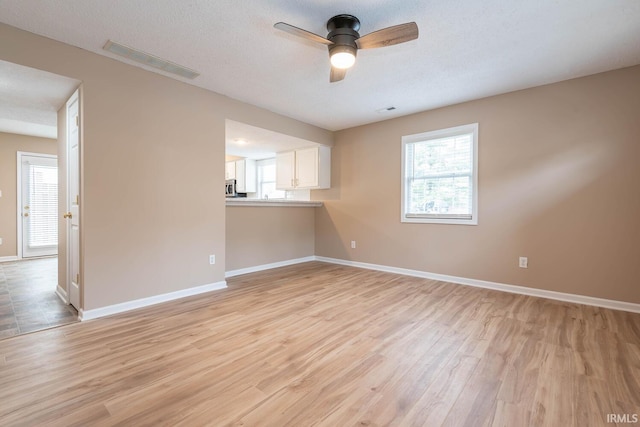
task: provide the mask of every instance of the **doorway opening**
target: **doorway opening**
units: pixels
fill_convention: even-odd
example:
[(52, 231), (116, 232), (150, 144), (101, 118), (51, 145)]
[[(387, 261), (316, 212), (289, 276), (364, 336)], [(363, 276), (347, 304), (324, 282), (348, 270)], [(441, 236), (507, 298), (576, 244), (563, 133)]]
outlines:
[[(68, 127), (66, 121), (68, 113), (67, 103), (74, 95), (77, 102), (80, 81), (51, 73), (0, 60), (0, 124), (0, 339), (77, 321), (79, 312), (69, 302), (68, 266), (70, 262), (67, 238), (67, 203), (69, 166), (67, 144)], [(79, 177), (78, 170), (72, 176)]]

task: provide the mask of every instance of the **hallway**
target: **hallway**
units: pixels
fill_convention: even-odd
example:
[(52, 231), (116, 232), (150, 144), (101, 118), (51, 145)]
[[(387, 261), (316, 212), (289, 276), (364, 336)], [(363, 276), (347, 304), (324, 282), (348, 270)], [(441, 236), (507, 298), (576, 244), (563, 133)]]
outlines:
[(65, 305), (55, 293), (57, 282), (57, 257), (0, 263), (0, 339), (70, 323), (76, 322), (78, 313), (71, 305)]

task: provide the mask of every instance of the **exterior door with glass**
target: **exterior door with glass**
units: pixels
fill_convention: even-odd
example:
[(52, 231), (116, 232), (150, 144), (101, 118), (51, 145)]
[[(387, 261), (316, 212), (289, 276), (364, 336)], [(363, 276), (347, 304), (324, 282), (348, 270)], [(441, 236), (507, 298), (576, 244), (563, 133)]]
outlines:
[(21, 257), (26, 258), (57, 255), (58, 249), (58, 178), (57, 157), (53, 155), (30, 153), (18, 153), (18, 160), (20, 167), (20, 183), (19, 220), (21, 224)]

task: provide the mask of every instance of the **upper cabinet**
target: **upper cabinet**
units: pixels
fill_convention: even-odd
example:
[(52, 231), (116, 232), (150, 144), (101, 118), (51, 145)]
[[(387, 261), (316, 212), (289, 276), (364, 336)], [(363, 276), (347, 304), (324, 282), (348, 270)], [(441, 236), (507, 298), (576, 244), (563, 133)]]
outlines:
[(225, 162), (225, 175), (226, 179), (236, 179), (236, 191), (242, 193), (249, 193), (256, 192), (256, 165), (255, 160), (247, 159)]
[(331, 148), (326, 146), (318, 146), (314, 147), (281, 153), (276, 154), (276, 188), (280, 190), (303, 189), (325, 189), (330, 188), (331, 160)]
[(295, 163), (296, 156), (294, 151), (279, 153), (276, 156), (276, 189), (281, 190), (293, 189), (294, 187), (296, 174), (295, 173), (296, 166)]
[(237, 192), (248, 193), (256, 192), (256, 165), (255, 160), (247, 159), (242, 160), (235, 161), (236, 175), (236, 184)]
[(236, 162), (234, 161), (230, 161), (225, 163), (225, 179), (236, 179)]

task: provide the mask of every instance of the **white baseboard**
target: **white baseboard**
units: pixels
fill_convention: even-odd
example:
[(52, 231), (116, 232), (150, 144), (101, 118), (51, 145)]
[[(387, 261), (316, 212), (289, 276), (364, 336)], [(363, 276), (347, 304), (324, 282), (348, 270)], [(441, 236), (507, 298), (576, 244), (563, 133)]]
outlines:
[(446, 275), (402, 268), (346, 260), (317, 256), (314, 260), (330, 263), (386, 272), (441, 281), (501, 291), (562, 301), (636, 313), (640, 313), (640, 304), (626, 302), (553, 291), (486, 281)]
[(225, 278), (262, 271), (275, 268), (281, 267), (288, 266), (301, 263), (314, 261), (316, 260), (316, 256), (309, 256), (307, 257), (299, 258), (256, 266), (239, 269), (235, 270), (227, 271), (225, 274)]
[(0, 257), (0, 263), (5, 262), (17, 261), (19, 258), (16, 256), (3, 256), (5, 257)]
[(64, 303), (68, 305), (69, 303), (68, 295), (65, 289), (64, 289), (58, 285), (55, 292), (58, 296)]
[[(637, 313), (640, 313), (640, 304), (626, 302), (539, 289), (466, 278), (382, 265), (317, 256), (305, 257), (229, 271), (225, 273), (225, 278), (313, 261), (318, 261), (373, 270), (405, 275), (506, 292), (594, 306)], [(120, 313), (207, 292), (227, 288), (226, 281), (219, 282), (146, 298), (85, 311), (80, 309), (79, 314), (80, 320), (89, 320)], [(64, 302), (67, 297), (66, 292), (58, 286), (56, 292)]]
[(226, 288), (226, 281), (222, 281), (182, 290), (154, 296), (126, 302), (89, 310), (79, 310), (79, 319), (83, 321), (103, 317), (128, 311), (153, 305), (203, 293)]

